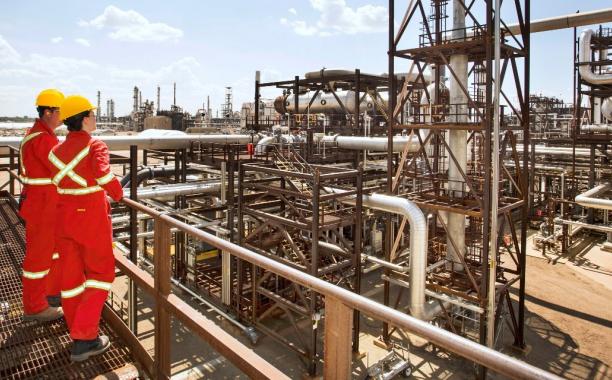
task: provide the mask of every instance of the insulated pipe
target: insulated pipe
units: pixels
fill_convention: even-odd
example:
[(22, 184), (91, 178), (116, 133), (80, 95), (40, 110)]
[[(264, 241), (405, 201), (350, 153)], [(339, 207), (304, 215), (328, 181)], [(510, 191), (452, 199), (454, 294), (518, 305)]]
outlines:
[[(612, 22), (612, 8), (607, 8), (593, 11), (577, 13), (572, 13), (572, 14), (531, 21), (530, 24), (530, 34), (536, 33), (571, 28), (589, 25), (600, 24)], [(509, 32), (515, 35), (521, 34), (520, 24), (517, 23), (502, 27), (504, 32)], [(450, 38), (450, 33), (446, 33), (443, 38), (447, 40)], [(469, 37), (473, 36), (473, 33), (468, 33)]]
[(580, 126), (580, 131), (582, 132), (603, 133), (612, 133), (612, 124), (594, 124), (590, 125), (584, 125)]
[[(160, 177), (165, 178), (171, 177), (175, 175), (175, 169), (174, 165), (169, 165), (167, 166), (145, 167), (137, 171), (137, 185), (141, 185), (142, 181)], [(125, 175), (120, 181), (121, 185), (125, 188), (130, 185), (131, 173), (128, 171)], [(191, 172), (198, 172), (192, 169)]]
[[(211, 181), (213, 182), (197, 183), (186, 183), (158, 186), (145, 187), (138, 191), (138, 199), (143, 199), (162, 198), (173, 197), (179, 195), (206, 194), (218, 194), (221, 189), (221, 181)], [(130, 192), (129, 189), (124, 189), (124, 197), (129, 197)]]
[(580, 205), (584, 207), (605, 210), (612, 210), (612, 199), (602, 199), (598, 197), (603, 195), (612, 189), (612, 185), (610, 183), (606, 183), (595, 187), (585, 192), (580, 194), (575, 197), (575, 202)]
[(394, 271), (403, 273), (408, 272), (409, 268), (398, 264), (391, 263), (383, 259), (370, 255), (362, 254), (361, 256), (367, 261), (371, 262), (372, 263), (377, 264), (381, 267), (384, 267), (390, 269)]
[[(610, 22), (612, 21), (612, 8), (606, 8), (606, 9), (577, 13), (566, 15), (531, 21), (530, 26), (530, 33), (535, 33), (554, 30), (564, 29), (588, 25), (598, 24)], [(520, 24), (513, 24), (508, 26), (507, 30), (514, 34), (520, 34)]]
[[(94, 137), (105, 142), (110, 151), (129, 150), (130, 146), (136, 146), (140, 149), (178, 149), (189, 148), (192, 143), (243, 144), (259, 141), (260, 135), (206, 135), (200, 134), (196, 135), (188, 134), (178, 136), (158, 136), (154, 137), (132, 136), (96, 136)], [(10, 146), (18, 149), (21, 143), (22, 137), (0, 137), (0, 147), (5, 146)], [(0, 154), (8, 154), (8, 150), (4, 149), (0, 149)], [(66, 137), (59, 137), (61, 143)]]
[[(366, 150), (378, 152), (387, 152), (388, 141), (388, 137), (374, 137), (352, 136), (337, 136), (325, 136), (320, 140), (324, 143), (335, 143), (338, 148), (350, 150)], [(409, 148), (409, 152), (415, 152), (419, 150), (419, 141), (417, 136), (394, 136), (393, 141), (393, 151), (396, 153), (402, 153), (407, 143), (410, 144)]]
[(404, 216), (408, 221), (410, 228), (410, 267), (409, 271), (410, 277), (410, 311), (413, 316), (422, 320), (431, 320), (435, 315), (436, 311), (434, 307), (426, 307), (425, 292), (427, 257), (427, 246), (428, 236), (427, 219), (419, 207), (408, 199), (379, 194), (373, 194), (371, 195), (363, 195), (363, 206)]
[[(298, 104), (298, 114), (330, 114), (347, 112), (351, 114), (355, 113), (355, 91), (337, 91), (335, 96), (331, 93), (319, 92), (314, 100), (312, 98), (315, 92), (309, 92), (305, 94), (299, 95)], [(274, 102), (274, 107), (277, 112), (281, 114), (291, 113), (290, 114), (296, 113), (294, 94), (277, 96)], [(361, 100), (359, 106), (359, 113), (375, 111), (375, 103), (370, 95), (366, 95)], [(387, 107), (387, 102), (386, 95), (379, 94), (382, 98), (383, 107)], [(342, 104), (338, 103), (338, 98)]]
[(582, 32), (579, 39), (579, 61), (581, 64), (579, 67), (579, 72), (582, 79), (591, 84), (612, 84), (612, 74), (595, 74), (588, 63), (591, 63), (591, 38), (594, 32), (590, 28)]
[[(410, 280), (409, 284), (410, 294), (410, 311), (413, 316), (422, 320), (432, 320), (440, 311), (437, 303), (426, 303), (425, 294), (427, 263), (428, 232), (427, 219), (419, 207), (408, 199), (380, 194), (376, 194), (362, 196), (362, 206), (371, 208), (404, 216), (407, 220), (410, 227), (410, 259), (409, 270)], [(344, 190), (326, 187), (323, 190), (334, 193), (341, 193), (347, 191)], [(356, 195), (346, 196), (351, 200), (339, 200), (342, 202), (352, 204), (355, 202)], [(385, 266), (396, 265), (385, 261)]]
[(266, 153), (266, 151), (267, 147), (276, 142), (276, 137), (274, 136), (268, 136), (263, 138), (257, 143), (257, 144), (255, 148), (255, 154), (258, 155), (262, 155)]
[[(558, 155), (565, 156), (572, 156), (572, 148), (554, 147), (539, 145), (535, 145), (535, 153), (538, 154)], [(576, 148), (576, 157), (590, 157), (590, 149), (586, 148)], [(522, 144), (517, 144), (516, 148), (518, 152), (522, 152), (523, 147)]]
[(559, 218), (555, 218), (553, 222), (560, 224), (564, 224), (576, 226), (592, 230), (608, 233), (612, 233), (612, 226), (590, 224), (582, 222), (570, 220), (567, 220)]

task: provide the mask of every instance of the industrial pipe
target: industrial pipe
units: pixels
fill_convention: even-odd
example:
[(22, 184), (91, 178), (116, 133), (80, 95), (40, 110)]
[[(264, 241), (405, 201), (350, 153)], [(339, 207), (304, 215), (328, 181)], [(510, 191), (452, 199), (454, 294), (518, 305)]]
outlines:
[[(598, 24), (610, 22), (612, 21), (612, 8), (606, 8), (606, 9), (577, 13), (572, 13), (572, 14), (531, 21), (530, 26), (530, 33), (535, 33), (577, 27), (581, 26)], [(509, 28), (503, 28), (514, 34), (520, 34), (520, 24), (513, 24), (507, 27)]]
[(591, 38), (594, 32), (590, 29), (583, 30), (579, 38), (579, 60), (580, 64), (579, 68), (579, 72), (582, 79), (591, 84), (612, 84), (612, 74), (595, 74), (590, 67), (592, 51), (591, 48)]
[[(145, 167), (138, 170), (137, 175), (137, 185), (141, 185), (142, 181), (160, 177), (164, 178), (168, 178), (173, 176), (177, 173), (174, 165), (169, 165), (167, 166)], [(121, 185), (125, 188), (130, 186), (131, 174), (129, 170), (120, 181)], [(198, 171), (188, 168), (186, 169), (193, 173)]]
[[(388, 137), (375, 137), (353, 136), (344, 136), (336, 135), (334, 136), (324, 136), (321, 141), (328, 144), (335, 143), (338, 148), (352, 150), (366, 150), (378, 152), (387, 152), (388, 141)], [(396, 153), (402, 153), (407, 143), (409, 145), (409, 152), (414, 152), (418, 151), (420, 146), (418, 137), (413, 135), (414, 136), (394, 136), (393, 141), (393, 151)]]
[(582, 125), (580, 126), (580, 130), (581, 132), (602, 133), (612, 133), (612, 125), (610, 124), (592, 124), (590, 125)]
[(262, 138), (257, 144), (255, 148), (255, 154), (258, 155), (262, 155), (266, 153), (267, 147), (276, 142), (276, 137), (274, 136), (269, 136)]
[(612, 233), (612, 226), (600, 225), (592, 224), (576, 221), (563, 219), (559, 218), (555, 218), (554, 223), (571, 225), (584, 228), (586, 229), (598, 231), (606, 233)]
[[(209, 143), (226, 144), (244, 144), (252, 142), (256, 142), (260, 139), (260, 135), (196, 135), (187, 134), (180, 136), (165, 136), (157, 137), (129, 136), (96, 136), (94, 137), (105, 142), (110, 151), (129, 150), (130, 146), (136, 146), (140, 149), (179, 149), (188, 148), (194, 143), (200, 143), (205, 144)], [(10, 146), (18, 149), (21, 143), (22, 137), (0, 137), (0, 147), (5, 146)], [(4, 153), (8, 154), (8, 150), (0, 149), (0, 153)], [(61, 143), (66, 137), (59, 137)]]
[[(347, 113), (355, 114), (355, 91), (338, 91), (335, 96), (330, 91), (329, 93), (319, 92), (314, 100), (312, 98), (315, 92), (299, 95), (297, 113), (302, 114), (324, 114), (343, 113), (345, 109)], [(274, 108), (279, 114), (296, 113), (295, 106), (294, 95), (290, 94), (277, 97), (274, 102)], [(359, 112), (373, 112), (375, 108), (375, 102), (368, 93), (367, 95), (362, 97), (359, 106)], [(386, 99), (382, 99), (383, 107), (387, 107)]]
[[(152, 186), (139, 189), (138, 194), (138, 199), (147, 199), (173, 197), (179, 195), (206, 194), (218, 194), (221, 189), (221, 181), (211, 181), (209, 182), (187, 183), (183, 183), (159, 186)], [(129, 189), (124, 189), (124, 197), (129, 197), (130, 192)]]
[[(437, 303), (426, 303), (425, 296), (425, 286), (426, 280), (428, 236), (427, 219), (419, 207), (408, 199), (380, 194), (362, 195), (362, 202), (363, 206), (379, 210), (404, 216), (407, 220), (410, 227), (410, 260), (409, 267), (410, 283), (409, 287), (410, 291), (410, 309), (413, 316), (422, 320), (430, 320), (438, 314), (439, 308)], [(325, 187), (324, 190), (333, 193), (340, 193), (345, 192), (347, 190)], [(349, 195), (347, 200), (339, 200), (345, 203), (354, 203), (356, 195)], [(396, 265), (385, 261), (385, 265)]]
[(370, 255), (362, 254), (361, 256), (367, 261), (379, 265), (379, 267), (384, 267), (397, 272), (403, 273), (408, 272), (409, 268), (398, 264), (391, 263), (383, 259)]
[(575, 197), (575, 202), (583, 207), (600, 209), (605, 210), (612, 210), (612, 199), (602, 199), (598, 197), (603, 195), (612, 189), (612, 185), (610, 183), (606, 183), (595, 187), (585, 192), (580, 194)]

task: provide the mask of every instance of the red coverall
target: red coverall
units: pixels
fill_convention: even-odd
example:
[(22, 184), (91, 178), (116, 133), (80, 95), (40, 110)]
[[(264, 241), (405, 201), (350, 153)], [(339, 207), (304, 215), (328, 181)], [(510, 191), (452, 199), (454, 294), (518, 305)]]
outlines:
[(24, 183), (24, 188), (22, 192), (24, 199), (19, 213), (26, 223), (26, 252), (23, 264), (23, 302), (25, 314), (35, 314), (45, 310), (48, 306), (46, 296), (60, 294), (60, 278), (58, 254), (55, 245), (56, 208), (58, 196), (55, 186), (50, 182), (53, 168), (47, 158), (50, 151), (59, 142), (52, 129), (38, 118), (33, 127), (29, 129), (24, 138), (20, 149), (21, 163), (21, 178)]
[(110, 170), (108, 149), (105, 143), (90, 136), (86, 131), (69, 132), (65, 141), (53, 149), (49, 156), (49, 160), (55, 167), (53, 181), (57, 184), (59, 196), (58, 209), (58, 247), (60, 254), (60, 265), (62, 273), (61, 292), (64, 315), (73, 340), (92, 340), (98, 336), (99, 321), (102, 309), (115, 276), (115, 268), (112, 241), (112, 228), (110, 216), (110, 206), (106, 197), (107, 192), (115, 201), (121, 199), (123, 195), (122, 187)]

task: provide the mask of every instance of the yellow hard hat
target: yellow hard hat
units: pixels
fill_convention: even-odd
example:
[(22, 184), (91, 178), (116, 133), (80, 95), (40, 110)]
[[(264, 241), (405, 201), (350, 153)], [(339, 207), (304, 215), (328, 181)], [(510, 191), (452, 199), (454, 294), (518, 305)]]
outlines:
[(72, 95), (67, 97), (66, 97), (60, 107), (60, 119), (64, 120), (70, 117), (86, 111), (97, 109), (85, 97), (78, 95)]
[(64, 95), (59, 91), (55, 89), (47, 89), (42, 91), (41, 91), (37, 97), (36, 102), (36, 106), (42, 106), (55, 108), (59, 108), (62, 103), (64, 99)]

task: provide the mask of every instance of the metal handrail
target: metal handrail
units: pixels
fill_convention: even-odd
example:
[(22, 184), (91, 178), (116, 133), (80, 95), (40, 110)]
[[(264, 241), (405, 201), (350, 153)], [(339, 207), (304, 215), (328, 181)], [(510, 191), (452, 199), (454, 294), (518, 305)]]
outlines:
[(333, 320), (348, 317), (352, 318), (352, 310), (358, 310), (370, 316), (413, 333), (443, 348), (510, 378), (533, 379), (560, 379), (556, 375), (452, 333), (345, 289), (261, 255), (173, 218), (132, 200), (123, 199), (123, 203), (132, 208), (152, 216), (157, 220), (182, 231), (196, 238), (255, 265), (315, 291), (324, 296), (326, 304), (325, 355), (324, 378), (329, 379), (350, 377), (351, 324), (348, 324), (348, 333), (340, 331), (330, 331), (329, 325), (338, 326)]

